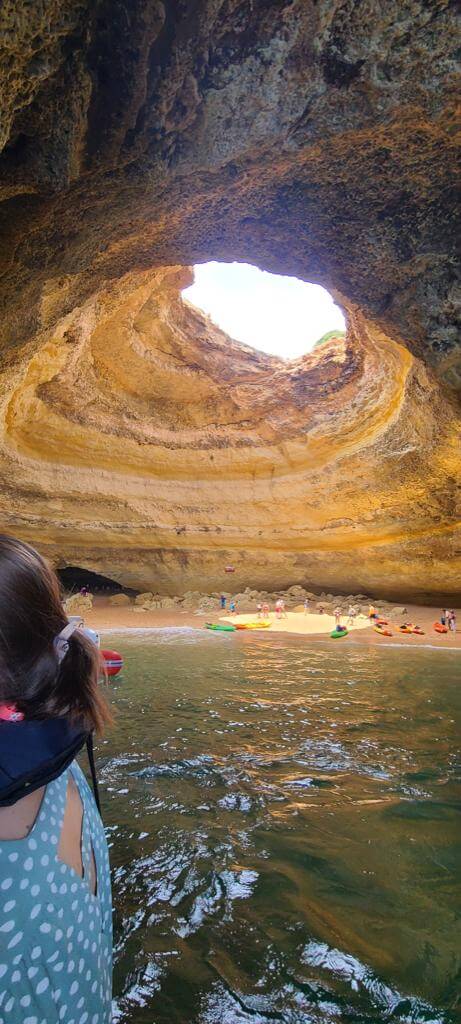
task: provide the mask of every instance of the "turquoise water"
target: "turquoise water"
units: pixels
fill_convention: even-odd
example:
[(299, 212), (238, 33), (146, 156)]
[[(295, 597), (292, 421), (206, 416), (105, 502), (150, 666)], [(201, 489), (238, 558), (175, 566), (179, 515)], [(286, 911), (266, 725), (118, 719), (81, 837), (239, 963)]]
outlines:
[(106, 646), (118, 648), (127, 660), (123, 676), (110, 691), (118, 722), (98, 751), (104, 813), (110, 837), (115, 899), (115, 1021), (137, 1024), (317, 1024), (395, 1022), (453, 1022), (461, 1020), (459, 920), (460, 916), (459, 721), (460, 702), (459, 653), (312, 642), (303, 638), (210, 634), (197, 630), (162, 630), (104, 637)]

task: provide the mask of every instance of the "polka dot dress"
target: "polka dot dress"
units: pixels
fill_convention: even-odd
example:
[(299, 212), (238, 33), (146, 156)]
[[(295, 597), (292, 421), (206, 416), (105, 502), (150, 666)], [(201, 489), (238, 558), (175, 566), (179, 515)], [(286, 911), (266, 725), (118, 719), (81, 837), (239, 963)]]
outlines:
[[(75, 762), (66, 772), (47, 786), (37, 819), (27, 839), (0, 842), (0, 1024), (109, 1024), (111, 1019), (112, 941), (111, 895), (108, 853), (103, 827), (89, 787), (79, 766)], [(77, 785), (83, 807), (82, 846), (83, 878), (56, 857), (65, 810), (69, 771)], [(93, 895), (88, 884), (92, 848), (95, 856), (98, 885), (97, 895)]]

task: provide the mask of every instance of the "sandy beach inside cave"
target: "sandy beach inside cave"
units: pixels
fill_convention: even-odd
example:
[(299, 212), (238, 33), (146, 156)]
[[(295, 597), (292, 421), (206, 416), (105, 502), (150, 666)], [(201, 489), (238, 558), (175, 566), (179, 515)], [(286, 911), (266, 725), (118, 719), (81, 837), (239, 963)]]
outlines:
[[(106, 597), (96, 597), (93, 609), (85, 614), (85, 624), (101, 631), (121, 631), (144, 628), (187, 627), (204, 628), (206, 621), (241, 623), (256, 621), (256, 614), (222, 615), (217, 611), (200, 614), (180, 609), (143, 611), (136, 607), (119, 607), (110, 605)], [(456, 609), (458, 628), (456, 633), (439, 634), (434, 631), (433, 624), (440, 617), (440, 608), (406, 604), (408, 614), (392, 621), (392, 637), (379, 636), (365, 617), (359, 617), (343, 642), (383, 645), (432, 646), (443, 649), (461, 649), (461, 609)], [(261, 629), (255, 635), (293, 634), (320, 639), (328, 637), (335, 624), (333, 615), (288, 611), (286, 619), (276, 620), (274, 611), (270, 613), (271, 626), (267, 629)], [(424, 635), (401, 634), (397, 627), (404, 621), (418, 623), (424, 631)], [(236, 632), (236, 637), (249, 637), (257, 631), (241, 631)]]

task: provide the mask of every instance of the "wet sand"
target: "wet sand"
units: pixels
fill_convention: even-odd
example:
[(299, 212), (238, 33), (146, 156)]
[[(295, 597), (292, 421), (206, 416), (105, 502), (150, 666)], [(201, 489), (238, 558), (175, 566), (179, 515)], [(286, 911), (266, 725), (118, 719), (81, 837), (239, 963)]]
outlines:
[[(206, 621), (240, 623), (256, 621), (256, 614), (224, 615), (218, 610), (201, 613), (176, 608), (165, 610), (143, 611), (133, 606), (119, 607), (110, 605), (107, 598), (96, 596), (93, 609), (84, 615), (86, 624), (100, 631), (115, 630), (120, 631), (143, 628), (182, 627), (204, 628)], [(386, 645), (425, 646), (429, 645), (445, 649), (461, 649), (461, 609), (455, 609), (459, 625), (456, 633), (438, 634), (432, 625), (440, 617), (440, 609), (407, 604), (407, 615), (393, 619), (391, 625), (392, 637), (380, 636), (362, 615), (357, 618), (347, 637), (342, 638), (344, 643), (348, 642), (378, 645)], [(328, 637), (336, 623), (332, 615), (288, 611), (286, 618), (277, 620), (274, 612), (270, 612), (271, 627), (258, 631), (258, 635), (280, 633), (302, 635), (319, 639)], [(403, 634), (397, 629), (405, 620), (420, 625), (425, 635)], [(242, 635), (248, 636), (250, 631), (241, 631)]]

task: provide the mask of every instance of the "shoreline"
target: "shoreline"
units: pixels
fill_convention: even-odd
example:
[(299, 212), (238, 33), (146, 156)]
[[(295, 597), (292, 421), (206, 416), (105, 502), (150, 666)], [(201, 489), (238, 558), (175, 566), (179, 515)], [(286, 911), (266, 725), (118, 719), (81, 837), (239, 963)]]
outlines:
[[(172, 628), (186, 628), (203, 629), (206, 622), (239, 623), (256, 621), (256, 615), (222, 615), (220, 610), (204, 613), (176, 609), (145, 611), (131, 607), (119, 607), (110, 605), (107, 598), (96, 597), (93, 608), (83, 615), (86, 625), (104, 633), (124, 633)], [(439, 617), (441, 609), (407, 605), (407, 614), (392, 621), (392, 637), (380, 636), (369, 623), (368, 619), (359, 617), (345, 638), (340, 638), (342, 643), (366, 646), (421, 647), (461, 651), (461, 627), (455, 633), (437, 634), (432, 625)], [(334, 619), (331, 615), (288, 611), (286, 619), (276, 620), (274, 612), (270, 612), (271, 627), (254, 630), (237, 630), (234, 635), (247, 638), (255, 633), (260, 638), (264, 636), (295, 636), (318, 641), (331, 640), (330, 633), (334, 627)], [(396, 627), (403, 621), (417, 622), (424, 631), (423, 635), (400, 633)], [(461, 611), (457, 609), (457, 618), (461, 621)]]
[[(182, 624), (177, 626), (167, 625), (162, 625), (142, 627), (131, 626), (101, 627), (100, 634), (108, 636), (114, 636), (147, 635), (169, 630), (181, 632), (183, 630), (202, 632), (204, 628), (196, 625), (186, 625)], [(427, 642), (413, 645), (412, 649), (427, 650), (444, 650), (451, 653), (461, 652), (461, 646), (448, 646), (444, 648), (434, 643)], [(315, 644), (323, 643), (330, 639), (328, 634), (310, 634), (309, 639)], [(399, 649), (409, 646), (396, 637), (394, 642), (389, 638), (388, 647)], [(366, 647), (362, 640), (358, 642), (350, 637), (348, 646)], [(284, 636), (289, 640), (303, 635), (285, 631)], [(249, 632), (238, 631), (233, 635), (242, 638), (248, 638)], [(267, 637), (269, 641), (275, 637), (280, 638), (280, 634), (270, 633), (266, 629)], [(255, 633), (261, 638), (261, 632), (252, 630), (251, 635)]]

